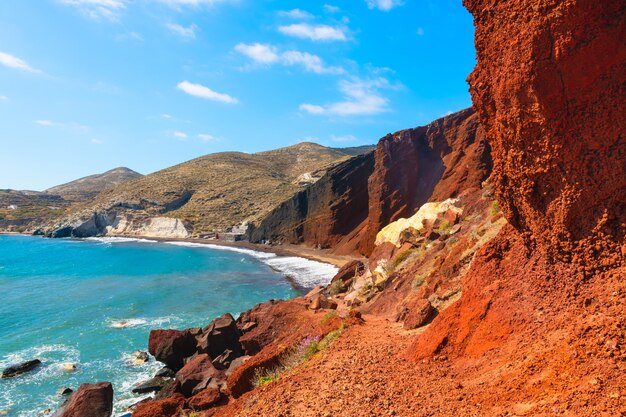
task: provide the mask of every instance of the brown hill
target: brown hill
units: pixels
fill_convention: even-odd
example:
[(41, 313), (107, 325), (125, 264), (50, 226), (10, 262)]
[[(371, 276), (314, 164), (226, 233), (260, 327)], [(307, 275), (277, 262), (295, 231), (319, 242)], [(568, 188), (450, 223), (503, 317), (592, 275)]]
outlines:
[(142, 176), (142, 175), (128, 168), (122, 167), (118, 167), (100, 174), (97, 174), (85, 177), (63, 184), (55, 186), (45, 190), (46, 193), (60, 196), (69, 201), (84, 201), (94, 197), (102, 191), (120, 184)]
[[(187, 231), (194, 235), (226, 231), (236, 225), (246, 221), (256, 221), (264, 216), (284, 200), (321, 178), (329, 167), (350, 157), (354, 151), (325, 147), (317, 144), (305, 142), (289, 147), (253, 154), (230, 152), (210, 154), (122, 184), (99, 194), (94, 200), (76, 207), (70, 215), (48, 229), (48, 234), (55, 235), (56, 231), (63, 230), (62, 235), (66, 235), (81, 224), (90, 220), (98, 226), (81, 229), (80, 235), (101, 234), (111, 222), (128, 221), (131, 225), (125, 228), (123, 233), (141, 234), (146, 221), (155, 217), (165, 217), (182, 220)], [(100, 213), (97, 219), (93, 217), (95, 213)]]

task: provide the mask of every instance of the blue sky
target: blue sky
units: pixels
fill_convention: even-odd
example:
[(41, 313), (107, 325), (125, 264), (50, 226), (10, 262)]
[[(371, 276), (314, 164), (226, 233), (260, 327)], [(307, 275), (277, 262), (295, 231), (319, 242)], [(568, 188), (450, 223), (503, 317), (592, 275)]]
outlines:
[(425, 124), (445, 114), (471, 105), (466, 79), (475, 62), (472, 19), (459, 0), (351, 0), (326, 2), (267, 0), (18, 0), (0, 2), (0, 188), (38, 190), (118, 166), (126, 166), (146, 174), (204, 154), (230, 150), (253, 152), (286, 146), (306, 140), (337, 147), (371, 144), (389, 132)]

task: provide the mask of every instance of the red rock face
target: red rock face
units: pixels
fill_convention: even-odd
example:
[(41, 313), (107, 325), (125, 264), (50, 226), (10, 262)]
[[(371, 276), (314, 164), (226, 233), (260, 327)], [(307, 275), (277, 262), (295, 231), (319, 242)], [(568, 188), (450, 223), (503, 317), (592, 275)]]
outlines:
[[(591, 346), (603, 346), (608, 339), (615, 346), (621, 345), (625, 335), (616, 336), (613, 330), (624, 326), (623, 305), (618, 295), (623, 287), (624, 256), (620, 249), (624, 242), (626, 183), (624, 100), (626, 96), (625, 3), (621, 1), (513, 1), (501, 2), (466, 0), (465, 4), (475, 16), (478, 64), (470, 78), (471, 91), (483, 125), (492, 141), (494, 160), (493, 178), (499, 202), (510, 224), (476, 256), (464, 282), (462, 299), (438, 316), (409, 351), (414, 360), (444, 352), (461, 360), (494, 353), (513, 363), (532, 357), (544, 369), (559, 369), (544, 374), (569, 375), (559, 390), (574, 389), (571, 384), (586, 375), (602, 375), (605, 380), (624, 379), (623, 371), (615, 375), (612, 355)], [(565, 361), (549, 349), (567, 348), (580, 343), (588, 356), (575, 365)], [(602, 324), (588, 325), (586, 317), (592, 304), (596, 318), (602, 316)]]
[(264, 240), (306, 244), (330, 249), (334, 254), (351, 254), (358, 253), (369, 256), (374, 248), (375, 236), (380, 229), (400, 217), (408, 217), (427, 201), (437, 201), (456, 196), (465, 189), (477, 187), (489, 176), (491, 168), (490, 150), (473, 109), (466, 109), (422, 127), (400, 131), (381, 139), (374, 154), (368, 154), (353, 158), (335, 167), (316, 183), (284, 203), (271, 213), (250, 232), (250, 241), (257, 242)]
[(399, 218), (411, 216), (420, 206), (429, 201), (438, 201), (457, 196), (461, 191), (474, 187), (480, 187), (481, 183), (489, 176), (491, 168), (490, 149), (477, 117), (472, 109), (466, 109), (422, 127), (400, 131), (381, 139), (375, 152), (375, 169), (368, 182), (369, 202), (369, 213), (359, 245), (360, 252), (366, 255), (371, 255), (376, 235), (380, 229)]
[(626, 18), (626, 4), (621, 0), (594, 1), (528, 0), (509, 1), (465, 0), (464, 4), (475, 17), (478, 65), (469, 78), (474, 105), (493, 147), (495, 185), (498, 200), (509, 223), (550, 249), (551, 255), (565, 261), (572, 260), (587, 266), (587, 270), (619, 265), (624, 257), (620, 250), (626, 230), (626, 114), (624, 107), (626, 92)]

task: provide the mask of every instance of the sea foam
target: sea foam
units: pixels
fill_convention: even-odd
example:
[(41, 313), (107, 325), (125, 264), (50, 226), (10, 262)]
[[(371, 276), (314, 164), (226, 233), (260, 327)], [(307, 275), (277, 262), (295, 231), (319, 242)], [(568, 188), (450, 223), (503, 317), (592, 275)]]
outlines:
[(273, 253), (257, 251), (250, 249), (237, 247), (205, 244), (200, 243), (171, 241), (166, 243), (174, 245), (237, 252), (253, 257), (264, 263), (294, 281), (298, 286), (306, 288), (312, 288), (318, 285), (327, 285), (338, 270), (336, 266), (329, 264), (300, 257), (292, 256), (283, 256)]

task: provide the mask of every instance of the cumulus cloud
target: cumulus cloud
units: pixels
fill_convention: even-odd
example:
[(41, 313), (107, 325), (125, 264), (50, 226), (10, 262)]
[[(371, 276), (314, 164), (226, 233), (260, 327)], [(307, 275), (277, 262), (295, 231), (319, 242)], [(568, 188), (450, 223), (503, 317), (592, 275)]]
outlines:
[(168, 29), (173, 33), (183, 38), (188, 40), (196, 38), (196, 32), (198, 29), (197, 25), (193, 24), (189, 26), (184, 26), (174, 23), (166, 23), (165, 25), (167, 29)]
[(234, 50), (246, 56), (254, 61), (258, 63), (265, 64), (271, 64), (276, 62), (280, 59), (276, 48), (270, 45), (262, 44), (261, 43), (247, 44), (240, 43), (235, 46)]
[(373, 79), (367, 79), (353, 78), (349, 80), (343, 80), (339, 82), (338, 89), (344, 95), (344, 100), (324, 105), (305, 103), (299, 106), (300, 110), (312, 114), (319, 115), (323, 114), (341, 116), (373, 115), (389, 111), (388, 104), (388, 99), (381, 94), (381, 90), (386, 89), (396, 89), (386, 78), (380, 77)]
[(121, 11), (126, 8), (127, 0), (59, 0), (61, 4), (75, 7), (86, 16), (95, 20), (107, 19), (113, 21), (117, 20)]
[(331, 13), (336, 13), (340, 11), (341, 9), (338, 7), (333, 5), (327, 4), (326, 3), (323, 7), (326, 12)]
[(39, 74), (44, 73), (40, 70), (32, 67), (25, 61), (13, 55), (4, 52), (0, 52), (0, 64), (8, 68), (19, 70), (27, 72)]
[(305, 23), (299, 23), (279, 27), (278, 30), (282, 33), (289, 36), (316, 41), (347, 41), (348, 38), (343, 28), (326, 25), (313, 25)]
[(297, 19), (310, 19), (314, 17), (311, 13), (296, 8), (291, 10), (285, 11), (279, 11), (277, 12), (279, 16), (288, 17), (288, 18)]
[(198, 134), (197, 137), (200, 140), (206, 142), (217, 140), (217, 138), (212, 135), (208, 134)]
[(403, 4), (403, 0), (366, 0), (367, 6), (371, 9), (376, 9), (384, 11), (388, 11), (394, 8)]
[(178, 89), (190, 95), (201, 98), (209, 100), (216, 101), (229, 104), (234, 104), (239, 103), (237, 99), (227, 94), (217, 92), (207, 87), (200, 84), (195, 84), (187, 81), (183, 81), (177, 85)]
[(307, 71), (319, 74), (340, 74), (345, 71), (339, 67), (326, 66), (323, 61), (319, 56), (305, 52), (294, 50), (279, 52), (277, 48), (271, 45), (257, 43), (253, 44), (245, 44), (241, 43), (235, 46), (236, 51), (246, 56), (256, 63), (265, 65), (274, 64), (280, 64), (286, 66), (291, 66), (300, 65)]
[(173, 132), (173, 136), (178, 139), (180, 140), (184, 140), (188, 138), (188, 136), (186, 133), (178, 131), (174, 131), (176, 132)]

